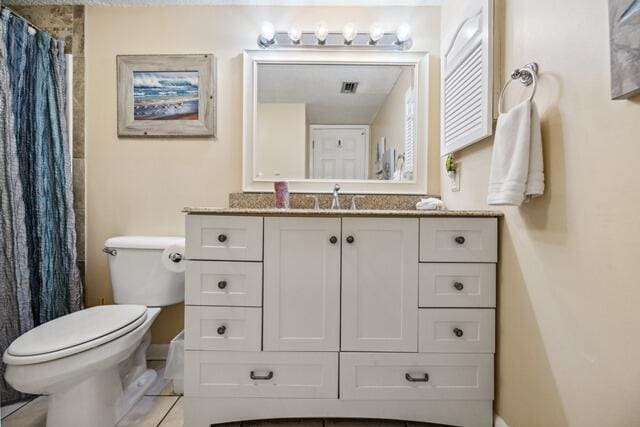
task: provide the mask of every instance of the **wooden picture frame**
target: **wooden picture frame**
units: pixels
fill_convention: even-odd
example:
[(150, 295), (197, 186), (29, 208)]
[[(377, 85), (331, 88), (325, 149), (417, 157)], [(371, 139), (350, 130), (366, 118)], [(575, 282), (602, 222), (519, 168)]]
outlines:
[(118, 137), (215, 137), (216, 131), (216, 57), (210, 53), (197, 55), (117, 55), (118, 106)]

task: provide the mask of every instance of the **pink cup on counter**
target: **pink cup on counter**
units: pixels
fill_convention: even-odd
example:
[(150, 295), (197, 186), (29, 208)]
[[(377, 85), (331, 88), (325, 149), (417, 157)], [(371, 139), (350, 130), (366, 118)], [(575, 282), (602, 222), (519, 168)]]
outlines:
[(287, 209), (290, 207), (289, 198), (288, 181), (277, 181), (279, 182), (274, 182), (274, 186), (276, 201), (275, 207), (279, 209)]

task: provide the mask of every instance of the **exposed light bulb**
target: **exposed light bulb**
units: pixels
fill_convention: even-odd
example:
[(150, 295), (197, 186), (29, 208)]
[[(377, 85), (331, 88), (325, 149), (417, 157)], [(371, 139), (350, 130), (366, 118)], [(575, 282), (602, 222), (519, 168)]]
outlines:
[(356, 26), (352, 23), (349, 23), (344, 26), (343, 31), (343, 36), (346, 43), (349, 44), (354, 40), (357, 35), (357, 30)]
[(274, 25), (270, 22), (264, 21), (261, 26), (261, 30), (260, 35), (258, 42), (260, 46), (265, 48), (274, 43), (275, 33), (275, 29)]
[(397, 28), (396, 33), (396, 38), (399, 43), (404, 43), (411, 39), (411, 28), (409, 24), (405, 23), (403, 23)]
[(315, 33), (315, 35), (317, 39), (320, 44), (324, 44), (326, 41), (329, 32), (326, 23), (322, 22), (316, 26)]
[(288, 30), (288, 35), (291, 41), (295, 44), (299, 43), (302, 35), (302, 32), (299, 27), (295, 26), (293, 26)]
[(370, 41), (374, 44), (378, 42), (384, 35), (384, 31), (382, 27), (377, 23), (373, 23), (375, 24), (372, 24), (369, 31), (370, 35)]

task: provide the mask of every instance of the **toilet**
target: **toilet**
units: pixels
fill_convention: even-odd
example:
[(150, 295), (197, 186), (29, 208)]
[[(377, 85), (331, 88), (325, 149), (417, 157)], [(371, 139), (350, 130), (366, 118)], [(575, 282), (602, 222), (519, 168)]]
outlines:
[(172, 266), (183, 262), (184, 237), (122, 236), (108, 239), (103, 250), (108, 256), (114, 304), (92, 307), (61, 317), (34, 328), (13, 341), (2, 357), (6, 367), (5, 378), (12, 387), (24, 393), (48, 395), (47, 427), (89, 426), (113, 427), (144, 394), (156, 379), (156, 372), (146, 368), (146, 351), (150, 343), (150, 327), (162, 307), (184, 301), (184, 273)]

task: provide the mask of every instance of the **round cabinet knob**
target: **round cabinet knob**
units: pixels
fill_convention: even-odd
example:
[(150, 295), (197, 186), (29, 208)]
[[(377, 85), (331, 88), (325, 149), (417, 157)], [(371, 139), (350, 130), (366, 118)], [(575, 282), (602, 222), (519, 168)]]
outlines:
[(464, 244), (466, 240), (465, 239), (463, 236), (456, 236), (458, 237), (454, 237), (456, 238), (454, 239), (456, 243), (460, 244)]
[(224, 335), (226, 331), (226, 326), (222, 325), (217, 328), (217, 333), (220, 335)]
[(459, 328), (455, 328), (454, 327), (453, 332), (457, 337), (462, 337), (464, 332)]
[(329, 240), (331, 244), (336, 244), (338, 240), (336, 236), (331, 236)]
[(460, 282), (455, 282), (453, 285), (456, 290), (458, 291), (462, 291), (464, 288), (464, 284)]
[(219, 281), (218, 284), (219, 289), (225, 289), (227, 286), (227, 282), (223, 280), (224, 281)]
[(227, 236), (223, 234), (219, 234), (221, 235), (218, 235), (218, 241), (221, 242), (221, 243), (226, 241), (227, 240)]
[(348, 236), (346, 239), (347, 243), (352, 244), (355, 240), (353, 236)]

